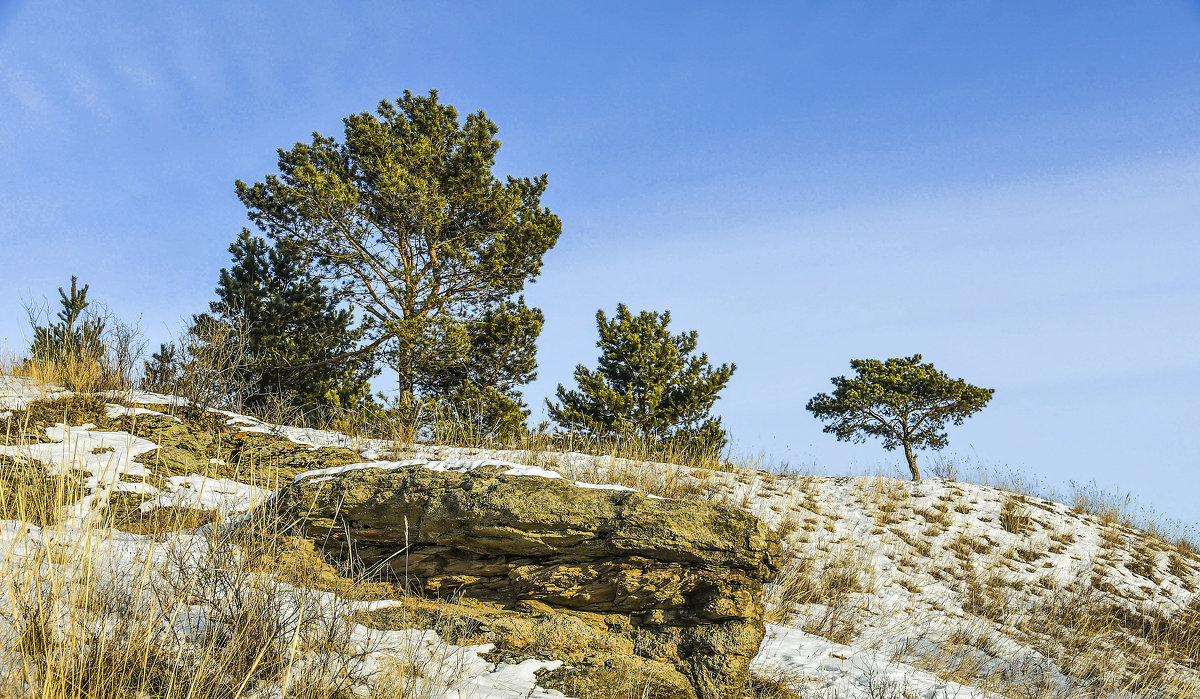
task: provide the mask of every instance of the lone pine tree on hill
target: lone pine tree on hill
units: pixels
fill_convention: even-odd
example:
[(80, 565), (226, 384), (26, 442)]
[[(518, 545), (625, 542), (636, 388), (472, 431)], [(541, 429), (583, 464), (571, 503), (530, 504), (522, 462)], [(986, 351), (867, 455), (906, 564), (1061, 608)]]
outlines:
[(858, 373), (855, 378), (837, 377), (832, 379), (835, 389), (832, 394), (820, 393), (808, 402), (807, 409), (817, 418), (828, 422), (823, 431), (834, 434), (839, 441), (865, 442), (866, 435), (881, 437), (887, 450), (902, 446), (914, 481), (921, 479), (914, 449), (925, 447), (940, 449), (949, 444), (944, 428), (948, 421), (958, 426), (968, 417), (982, 409), (992, 397), (994, 390), (976, 387), (960, 379), (952, 379), (929, 363), (922, 364), (920, 353), (906, 358), (894, 358), (881, 362), (877, 360), (851, 360), (850, 365)]
[(601, 310), (596, 313), (601, 354), (597, 371), (580, 365), (574, 370), (579, 389), (569, 391), (560, 384), (557, 390), (558, 405), (547, 400), (550, 418), (567, 430), (605, 438), (636, 436), (649, 445), (699, 451), (708, 455), (719, 453), (728, 441), (720, 417), (710, 417), (709, 412), (736, 368), (735, 364), (711, 365), (706, 354), (695, 355), (698, 334), (694, 331), (673, 335), (669, 331), (670, 313), (642, 312), (634, 317), (624, 304), (620, 304), (611, 322)]
[[(251, 186), (237, 181), (237, 193), (252, 220), (275, 241), (286, 241), (310, 256), (325, 278), (335, 280), (340, 296), (367, 315), (363, 344), (355, 352), (376, 352), (396, 371), (401, 406), (413, 406), (420, 397), (462, 393), (445, 385), (445, 373), (485, 382), (473, 388), (511, 398), (510, 407), (521, 405), (507, 378), (488, 384), (485, 378), (502, 375), (523, 380), (530, 372), (489, 371), (487, 366), (462, 370), (465, 362), (499, 360), (495, 353), (472, 348), (471, 341), (514, 326), (506, 322), (481, 330), (539, 274), (543, 255), (557, 242), (561, 229), (560, 219), (539, 203), (548, 177), (498, 179), (492, 171), (500, 144), (497, 126), (480, 111), (460, 119), (454, 107), (439, 103), (436, 90), (420, 97), (406, 91), (398, 102), (382, 101), (374, 114), (364, 112), (344, 118), (344, 140), (314, 134), (312, 141), (279, 151), (278, 172)], [(503, 340), (533, 346), (537, 334), (523, 328)]]

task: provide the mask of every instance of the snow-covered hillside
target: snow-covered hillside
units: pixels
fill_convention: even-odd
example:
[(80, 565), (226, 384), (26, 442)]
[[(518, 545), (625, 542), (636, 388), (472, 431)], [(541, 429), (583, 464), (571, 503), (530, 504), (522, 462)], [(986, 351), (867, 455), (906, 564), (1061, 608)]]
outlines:
[[(768, 635), (755, 662), (759, 695), (885, 699), (959, 697), (1195, 696), (1200, 683), (1200, 558), (1185, 542), (1168, 542), (1109, 517), (997, 488), (937, 479), (913, 483), (874, 477), (837, 478), (773, 474), (746, 468), (711, 470), (579, 454), (399, 444), (263, 423), (252, 417), (221, 412), (220, 421), (243, 432), (270, 433), (312, 449), (331, 445), (351, 449), (365, 461), (418, 458), (456, 469), (489, 460), (512, 463), (513, 473), (646, 490), (653, 495), (710, 499), (750, 510), (773, 526), (786, 544), (783, 572), (767, 592)], [(46, 426), (36, 441), (16, 438), (22, 413), (32, 402), (71, 394), (14, 377), (0, 377), (0, 428), (10, 435), (0, 445), (0, 465), (39, 461), (55, 477), (76, 479), (82, 496), (39, 526), (27, 518), (0, 523), (5, 583), (0, 594), (0, 640), (7, 678), (0, 688), (17, 696), (30, 686), (28, 628), (24, 613), (36, 596), (60, 606), (51, 635), (68, 635), (81, 618), (65, 607), (89, 589), (125, 589), (124, 604), (154, 618), (154, 637), (181, 657), (192, 651), (220, 613), (221, 595), (183, 600), (160, 592), (210, 565), (221, 532), (271, 495), (261, 479), (240, 479), (212, 464), (214, 472), (159, 474), (136, 458), (160, 447), (127, 431), (97, 428), (95, 424)], [(562, 695), (537, 687), (537, 673), (558, 663), (535, 657), (497, 661), (487, 647), (446, 644), (434, 630), (378, 631), (350, 623), (339, 646), (293, 654), (298, 676), (318, 665), (336, 667), (353, 678), (347, 685), (364, 692), (404, 662), (401, 683), (415, 696), (537, 697)], [(273, 585), (284, 636), (317, 618), (405, 603), (404, 599), (342, 600), (332, 592), (300, 589), (290, 581)], [(95, 529), (115, 499), (133, 496), (139, 512), (205, 510), (215, 513), (199, 526), (143, 534)], [(134, 392), (106, 395), (105, 416), (115, 420), (173, 413), (181, 399)], [(93, 640), (115, 618), (102, 605), (84, 615)], [(248, 580), (269, 579), (269, 571), (254, 570)]]

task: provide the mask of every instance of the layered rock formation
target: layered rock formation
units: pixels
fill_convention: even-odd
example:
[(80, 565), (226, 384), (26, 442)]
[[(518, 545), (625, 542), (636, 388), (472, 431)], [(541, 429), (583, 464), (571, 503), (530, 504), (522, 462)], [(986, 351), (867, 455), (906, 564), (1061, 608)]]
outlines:
[(744, 511), (708, 502), (657, 499), (638, 492), (579, 486), (557, 478), (528, 475), (530, 469), (491, 461), (453, 469), (436, 462), (375, 463), (303, 474), (278, 495), (282, 511), (297, 521), (303, 533), (336, 557), (354, 556), (369, 566), (385, 566), (396, 578), (418, 584), (427, 594), (481, 599), (526, 612), (535, 627), (583, 626), (600, 641), (574, 649), (564, 657), (572, 666), (550, 680), (569, 690), (572, 677), (628, 676), (629, 668), (654, 667), (650, 694), (724, 699), (739, 696), (763, 635), (762, 585), (777, 569), (780, 542), (764, 523)]

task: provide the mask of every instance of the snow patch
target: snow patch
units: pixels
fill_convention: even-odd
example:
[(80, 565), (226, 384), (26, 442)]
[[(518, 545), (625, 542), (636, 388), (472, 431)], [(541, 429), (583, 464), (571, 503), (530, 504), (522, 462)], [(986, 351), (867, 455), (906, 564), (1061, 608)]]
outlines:
[[(135, 417), (141, 415), (165, 415), (164, 413), (145, 408), (124, 406), (119, 404), (109, 403), (105, 405), (106, 416), (110, 419), (116, 419), (122, 417)], [(182, 422), (180, 419), (174, 416), (169, 416), (177, 422)]]
[(525, 465), (514, 465), (501, 475), (516, 476), (531, 476), (552, 479), (561, 479), (562, 477), (559, 473), (550, 470), (535, 466)]
[(59, 424), (46, 429), (46, 434), (53, 442), (47, 443), (0, 446), (0, 454), (16, 458), (32, 459), (44, 463), (53, 475), (76, 469), (88, 473), (83, 485), (90, 489), (116, 485), (123, 477), (144, 477), (147, 472), (143, 465), (134, 461), (135, 457), (158, 448), (157, 444), (124, 432), (105, 432)]
[[(509, 467), (499, 475), (523, 477), (537, 477), (549, 479), (563, 479), (562, 475), (554, 471), (540, 467), (487, 459), (469, 459), (450, 461), (431, 461), (420, 459), (399, 461), (382, 461), (358, 463), (335, 467), (305, 471), (295, 476), (293, 483), (311, 479), (313, 483), (325, 481), (337, 475), (357, 470), (366, 469), (393, 470), (404, 467), (419, 466), (432, 471), (443, 472), (467, 472), (486, 466)], [(574, 480), (573, 486), (590, 489), (639, 492), (634, 488), (616, 484), (597, 484)], [(650, 498), (663, 499), (650, 494)]]
[(192, 405), (189, 400), (181, 397), (134, 389), (132, 390), (114, 390), (103, 392), (99, 395), (108, 398), (122, 400), (129, 403), (148, 405), (161, 405), (175, 407), (186, 407)]
[(900, 662), (890, 662), (881, 654), (844, 645), (788, 627), (768, 623), (766, 637), (752, 663), (754, 669), (766, 677), (777, 676), (802, 677), (809, 688), (822, 690), (822, 696), (834, 696), (846, 699), (872, 699), (883, 696), (918, 696), (924, 699), (986, 699), (990, 694), (981, 690), (941, 679), (937, 676)]
[(60, 386), (52, 385), (40, 385), (25, 377), (0, 376), (0, 410), (10, 411), (17, 410), (26, 410), (31, 402), (68, 397), (73, 394)]
[(139, 509), (143, 512), (147, 512), (157, 507), (172, 507), (208, 510), (215, 510), (224, 515), (236, 514), (252, 509), (270, 496), (272, 491), (241, 483), (228, 479), (215, 479), (194, 474), (187, 476), (173, 476), (168, 479), (161, 493), (152, 500), (142, 503)]

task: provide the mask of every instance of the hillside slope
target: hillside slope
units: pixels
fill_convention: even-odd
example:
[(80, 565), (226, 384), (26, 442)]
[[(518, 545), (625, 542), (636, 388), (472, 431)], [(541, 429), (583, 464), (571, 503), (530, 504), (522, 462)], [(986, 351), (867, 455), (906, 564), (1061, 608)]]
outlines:
[[(0, 376), (0, 465), (7, 470), (2, 544), (9, 584), (0, 618), (8, 692), (29, 661), (28, 598), (13, 590), (54, 587), (60, 597), (80, 594), (75, 573), (84, 557), (114, 584), (134, 585), (138, 571), (162, 568), (203, 548), (210, 556), (218, 534), (296, 473), (239, 471), (223, 445), (236, 435), (239, 449), (248, 450), (256, 434), (289, 440), (296, 455), (319, 454), (342, 463), (398, 458), (451, 462), (494, 460), (549, 469), (569, 479), (637, 488), (664, 497), (709, 499), (747, 509), (773, 526), (785, 543), (784, 571), (767, 591), (768, 635), (755, 662), (760, 696), (853, 697), (974, 697), (1196, 696), (1200, 681), (1200, 561), (1192, 547), (1132, 528), (1111, 515), (1090, 513), (1028, 495), (968, 483), (931, 479), (916, 484), (875, 477), (838, 478), (772, 474), (744, 467), (721, 471), (544, 450), (505, 451), (394, 443), (276, 425), (232, 413), (210, 413), (208, 419), (223, 436), (209, 442), (212, 458), (200, 459), (183, 447), (203, 437), (196, 413), (178, 399), (135, 391), (92, 399), (87, 419), (30, 421), (44, 406), (65, 407), (72, 394)], [(344, 673), (366, 679), (346, 686), (380, 692), (379, 679), (397, 656), (409, 658), (401, 681), (411, 696), (560, 696), (537, 687), (537, 674), (555, 665), (536, 656), (498, 660), (487, 647), (450, 645), (432, 630), (376, 632), (352, 623), (338, 648)], [(69, 479), (76, 492), (54, 516), (30, 517), (13, 509), (15, 474), (30, 462), (43, 464), (61, 492)], [(341, 614), (405, 603), (403, 599), (360, 599), (297, 587), (294, 579), (273, 587), (281, 604), (308, 604)], [(95, 534), (96, 522), (121, 509), (139, 525)], [(206, 616), (216, 599), (191, 601), (178, 624)], [(159, 610), (163, 599), (139, 588), (134, 597)], [(175, 625), (166, 637), (176, 644), (194, 628)], [(70, 624), (55, 616), (57, 634)]]

